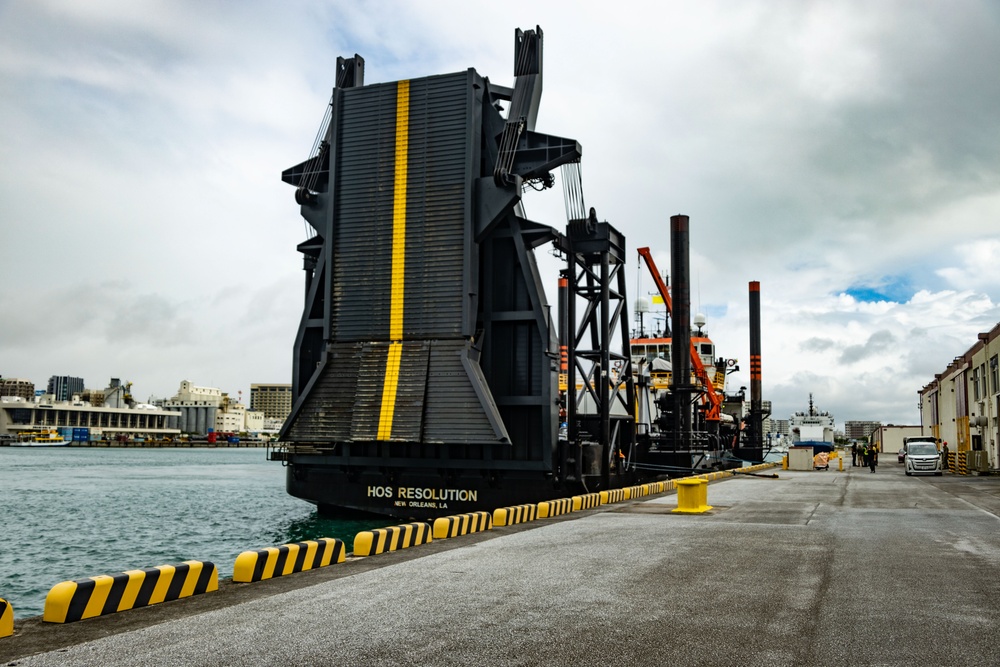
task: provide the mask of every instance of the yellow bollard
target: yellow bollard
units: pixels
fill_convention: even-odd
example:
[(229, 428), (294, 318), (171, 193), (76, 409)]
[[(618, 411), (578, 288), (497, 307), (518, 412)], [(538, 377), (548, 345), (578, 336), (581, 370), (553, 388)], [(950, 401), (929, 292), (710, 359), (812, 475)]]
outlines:
[(14, 612), (12, 606), (5, 600), (0, 597), (0, 638), (10, 636), (13, 634), (14, 630), (13, 620)]
[(844, 470), (843, 459), (842, 457), (838, 457), (839, 469), (842, 472)]
[(686, 513), (693, 514), (706, 512), (713, 508), (707, 504), (707, 481), (699, 478), (687, 478), (674, 481), (677, 487), (678, 497), (678, 507), (671, 511), (675, 513)]
[(788, 470), (788, 456), (786, 455), (782, 457), (782, 469), (784, 470)]

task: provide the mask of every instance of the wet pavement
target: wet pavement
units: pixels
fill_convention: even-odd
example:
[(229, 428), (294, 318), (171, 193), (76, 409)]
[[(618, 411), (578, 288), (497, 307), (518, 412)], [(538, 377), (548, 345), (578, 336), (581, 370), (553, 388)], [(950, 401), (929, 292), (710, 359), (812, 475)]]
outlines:
[(907, 477), (894, 461), (871, 473), (865, 468), (811, 472), (775, 471), (779, 477), (743, 476), (712, 482), (708, 488), (709, 513), (697, 515), (674, 514), (675, 492), (448, 540), (258, 583), (222, 585), (219, 592), (63, 626), (42, 623), (39, 619), (15, 620), (15, 636), (0, 640), (0, 665), (358, 665), (997, 665), (1000, 605), (1000, 477)]

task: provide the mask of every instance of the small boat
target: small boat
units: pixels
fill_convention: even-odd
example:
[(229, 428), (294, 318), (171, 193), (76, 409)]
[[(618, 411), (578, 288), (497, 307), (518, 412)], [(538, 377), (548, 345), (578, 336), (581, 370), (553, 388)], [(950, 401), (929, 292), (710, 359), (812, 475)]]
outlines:
[(18, 439), (9, 445), (13, 447), (44, 447), (67, 446), (70, 442), (54, 430), (23, 432), (18, 435)]

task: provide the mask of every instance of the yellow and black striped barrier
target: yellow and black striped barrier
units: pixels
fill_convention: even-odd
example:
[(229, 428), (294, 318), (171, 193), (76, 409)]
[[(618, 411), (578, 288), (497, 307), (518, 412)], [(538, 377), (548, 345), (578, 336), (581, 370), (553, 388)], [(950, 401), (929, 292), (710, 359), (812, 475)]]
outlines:
[(357, 556), (369, 556), (428, 543), (433, 541), (430, 524), (422, 522), (412, 523), (360, 532), (355, 536), (353, 554)]
[(442, 539), (464, 535), (470, 533), (491, 530), (493, 526), (492, 515), (488, 512), (480, 511), (465, 514), (435, 518), (433, 525), (433, 539)]
[(532, 503), (495, 509), (493, 515), (493, 525), (499, 527), (507, 526), (530, 521), (534, 521), (537, 517), (537, 504)]
[(966, 451), (958, 451), (949, 455), (955, 457), (956, 464), (951, 468), (961, 475), (968, 475), (968, 456)]
[(320, 538), (252, 551), (246, 551), (239, 554), (235, 562), (232, 581), (241, 583), (254, 582), (344, 562), (346, 557), (346, 550), (343, 541), (333, 538)]
[(628, 487), (628, 491), (627, 498), (632, 499), (649, 495), (649, 489), (647, 485), (638, 485), (636, 486)]
[(601, 491), (599, 493), (601, 498), (602, 504), (617, 503), (628, 499), (627, 490), (623, 488), (615, 489)]
[(601, 496), (599, 492), (579, 495), (571, 497), (572, 503), (572, 511), (579, 511), (583, 509), (591, 509), (601, 505)]
[(571, 498), (562, 498), (538, 503), (538, 518), (543, 519), (569, 513), (573, 511), (573, 503)]
[(102, 575), (78, 580), (59, 583), (50, 590), (45, 600), (43, 620), (47, 622), (66, 623), (160, 603), (218, 590), (218, 571), (212, 562), (191, 560), (175, 565), (164, 565), (112, 575)]
[(0, 638), (10, 636), (13, 634), (13, 607), (5, 600), (0, 597)]

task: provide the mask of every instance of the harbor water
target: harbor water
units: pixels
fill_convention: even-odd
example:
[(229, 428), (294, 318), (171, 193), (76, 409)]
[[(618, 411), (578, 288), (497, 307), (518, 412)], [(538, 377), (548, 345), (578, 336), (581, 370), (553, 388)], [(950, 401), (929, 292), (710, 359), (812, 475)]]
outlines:
[(392, 519), (344, 520), (321, 518), (312, 505), (288, 495), (285, 490), (285, 467), (266, 460), (263, 449), (200, 449), (24, 448), (0, 447), (0, 597), (12, 604), (17, 618), (41, 615), (47, 592), (59, 582), (196, 559), (216, 564), (220, 578), (231, 577), (236, 556), (243, 551), (321, 537), (342, 538), (350, 551), (354, 535), (359, 531), (391, 524)]

